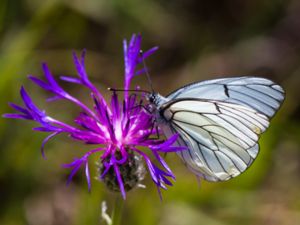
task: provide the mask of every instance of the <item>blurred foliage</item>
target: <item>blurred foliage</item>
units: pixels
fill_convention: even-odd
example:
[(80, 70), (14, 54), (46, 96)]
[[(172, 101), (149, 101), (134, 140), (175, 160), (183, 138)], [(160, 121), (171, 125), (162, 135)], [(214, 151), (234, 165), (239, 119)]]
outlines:
[[(228, 182), (218, 183), (198, 182), (182, 164), (176, 155), (168, 155), (167, 160), (177, 176), (175, 186), (163, 192), (164, 199), (161, 203), (155, 189), (148, 175), (145, 181), (146, 189), (139, 189), (129, 192), (124, 209), (122, 224), (169, 224), (178, 225), (201, 224), (211, 225), (240, 224), (277, 224), (294, 225), (300, 222), (300, 122), (299, 92), (300, 78), (300, 3), (296, 0), (239, 0), (225, 1), (175, 0), (171, 1), (153, 0), (112, 0), (62, 1), (14, 0), (0, 0), (0, 90), (1, 114), (11, 111), (6, 102), (21, 102), (17, 91), (24, 84), (37, 103), (52, 113), (62, 111), (58, 117), (69, 120), (78, 113), (78, 109), (58, 102), (49, 107), (44, 100), (47, 94), (27, 81), (27, 74), (41, 74), (40, 63), (46, 60), (55, 75), (72, 75), (75, 71), (71, 57), (72, 50), (88, 49), (86, 67), (91, 78), (105, 95), (109, 94), (105, 88), (109, 86), (122, 87), (123, 73), (122, 39), (138, 32), (142, 33), (144, 50), (157, 44), (161, 49), (147, 61), (156, 91), (164, 94), (189, 82), (226, 76), (253, 75), (267, 77), (281, 84), (286, 90), (286, 101), (272, 122), (271, 126), (261, 139), (261, 151), (255, 163), (242, 175)], [(28, 224), (32, 225), (89, 224), (104, 224), (100, 217), (102, 200), (108, 200), (109, 213), (112, 209), (114, 196), (99, 182), (93, 179), (92, 192), (88, 193), (83, 171), (67, 188), (65, 182), (69, 171), (61, 168), (61, 164), (69, 162), (83, 151), (85, 147), (63, 136), (47, 144), (47, 160), (42, 159), (39, 150), (43, 134), (30, 132), (32, 125), (27, 122), (0, 119), (0, 140), (1, 144), (0, 161), (0, 224), (7, 225)], [(90, 95), (84, 90), (78, 91), (76, 85), (65, 87), (85, 99)], [(134, 82), (148, 89), (145, 77), (135, 78)]]

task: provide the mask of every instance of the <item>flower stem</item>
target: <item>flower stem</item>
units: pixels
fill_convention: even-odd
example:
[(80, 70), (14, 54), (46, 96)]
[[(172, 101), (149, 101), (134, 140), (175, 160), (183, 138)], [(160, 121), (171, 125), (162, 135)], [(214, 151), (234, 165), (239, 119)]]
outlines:
[(112, 225), (120, 225), (121, 220), (122, 216), (124, 201), (124, 199), (120, 196), (122, 195), (117, 195), (119, 196), (116, 196), (115, 202), (114, 209), (112, 213)]

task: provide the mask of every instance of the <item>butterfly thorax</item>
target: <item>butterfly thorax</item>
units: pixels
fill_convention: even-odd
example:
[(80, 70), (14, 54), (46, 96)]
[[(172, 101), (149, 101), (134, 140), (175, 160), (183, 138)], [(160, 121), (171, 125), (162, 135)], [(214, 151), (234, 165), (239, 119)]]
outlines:
[(146, 97), (149, 102), (149, 108), (152, 114), (153, 113), (155, 115), (156, 119), (156, 121), (160, 123), (164, 121), (161, 121), (163, 117), (160, 115), (161, 111), (161, 106), (165, 104), (165, 103), (169, 101), (170, 100), (157, 93), (151, 93)]

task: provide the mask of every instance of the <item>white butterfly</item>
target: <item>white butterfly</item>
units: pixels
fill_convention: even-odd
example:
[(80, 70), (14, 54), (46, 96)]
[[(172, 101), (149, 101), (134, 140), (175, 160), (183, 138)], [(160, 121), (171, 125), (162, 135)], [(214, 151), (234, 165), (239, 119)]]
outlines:
[(189, 169), (199, 176), (209, 181), (222, 181), (227, 180), (239, 175), (249, 167), (255, 159), (259, 150), (258, 140), (260, 134), (264, 132), (269, 125), (269, 120), (275, 113), (284, 99), (284, 90), (278, 85), (267, 79), (254, 77), (236, 77), (230, 78), (218, 79), (195, 83), (187, 85), (179, 89), (164, 97), (157, 93), (153, 93), (148, 96), (148, 100), (154, 109), (157, 122), (159, 126), (167, 137), (176, 133), (180, 134), (176, 145), (183, 146), (187, 146), (189, 150), (178, 153)]

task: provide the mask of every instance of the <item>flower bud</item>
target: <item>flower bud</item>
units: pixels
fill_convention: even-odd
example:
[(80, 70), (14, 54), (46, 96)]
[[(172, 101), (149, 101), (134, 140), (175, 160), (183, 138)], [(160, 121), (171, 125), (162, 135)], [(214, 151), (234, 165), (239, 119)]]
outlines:
[[(145, 174), (145, 169), (141, 156), (137, 155), (132, 152), (128, 152), (128, 156), (126, 163), (120, 165), (119, 168), (120, 173), (122, 180), (123, 181), (125, 190), (128, 191), (132, 189), (138, 185), (144, 178)], [(101, 181), (105, 183), (106, 187), (110, 190), (116, 192), (120, 192), (120, 185), (119, 185), (115, 171), (113, 167), (110, 167), (108, 171), (105, 175), (101, 180)], [(98, 170), (100, 175), (101, 176), (105, 170), (104, 162), (108, 163), (110, 159), (108, 158), (104, 158), (101, 163)], [(120, 159), (122, 157), (119, 151), (115, 154), (115, 158)]]

